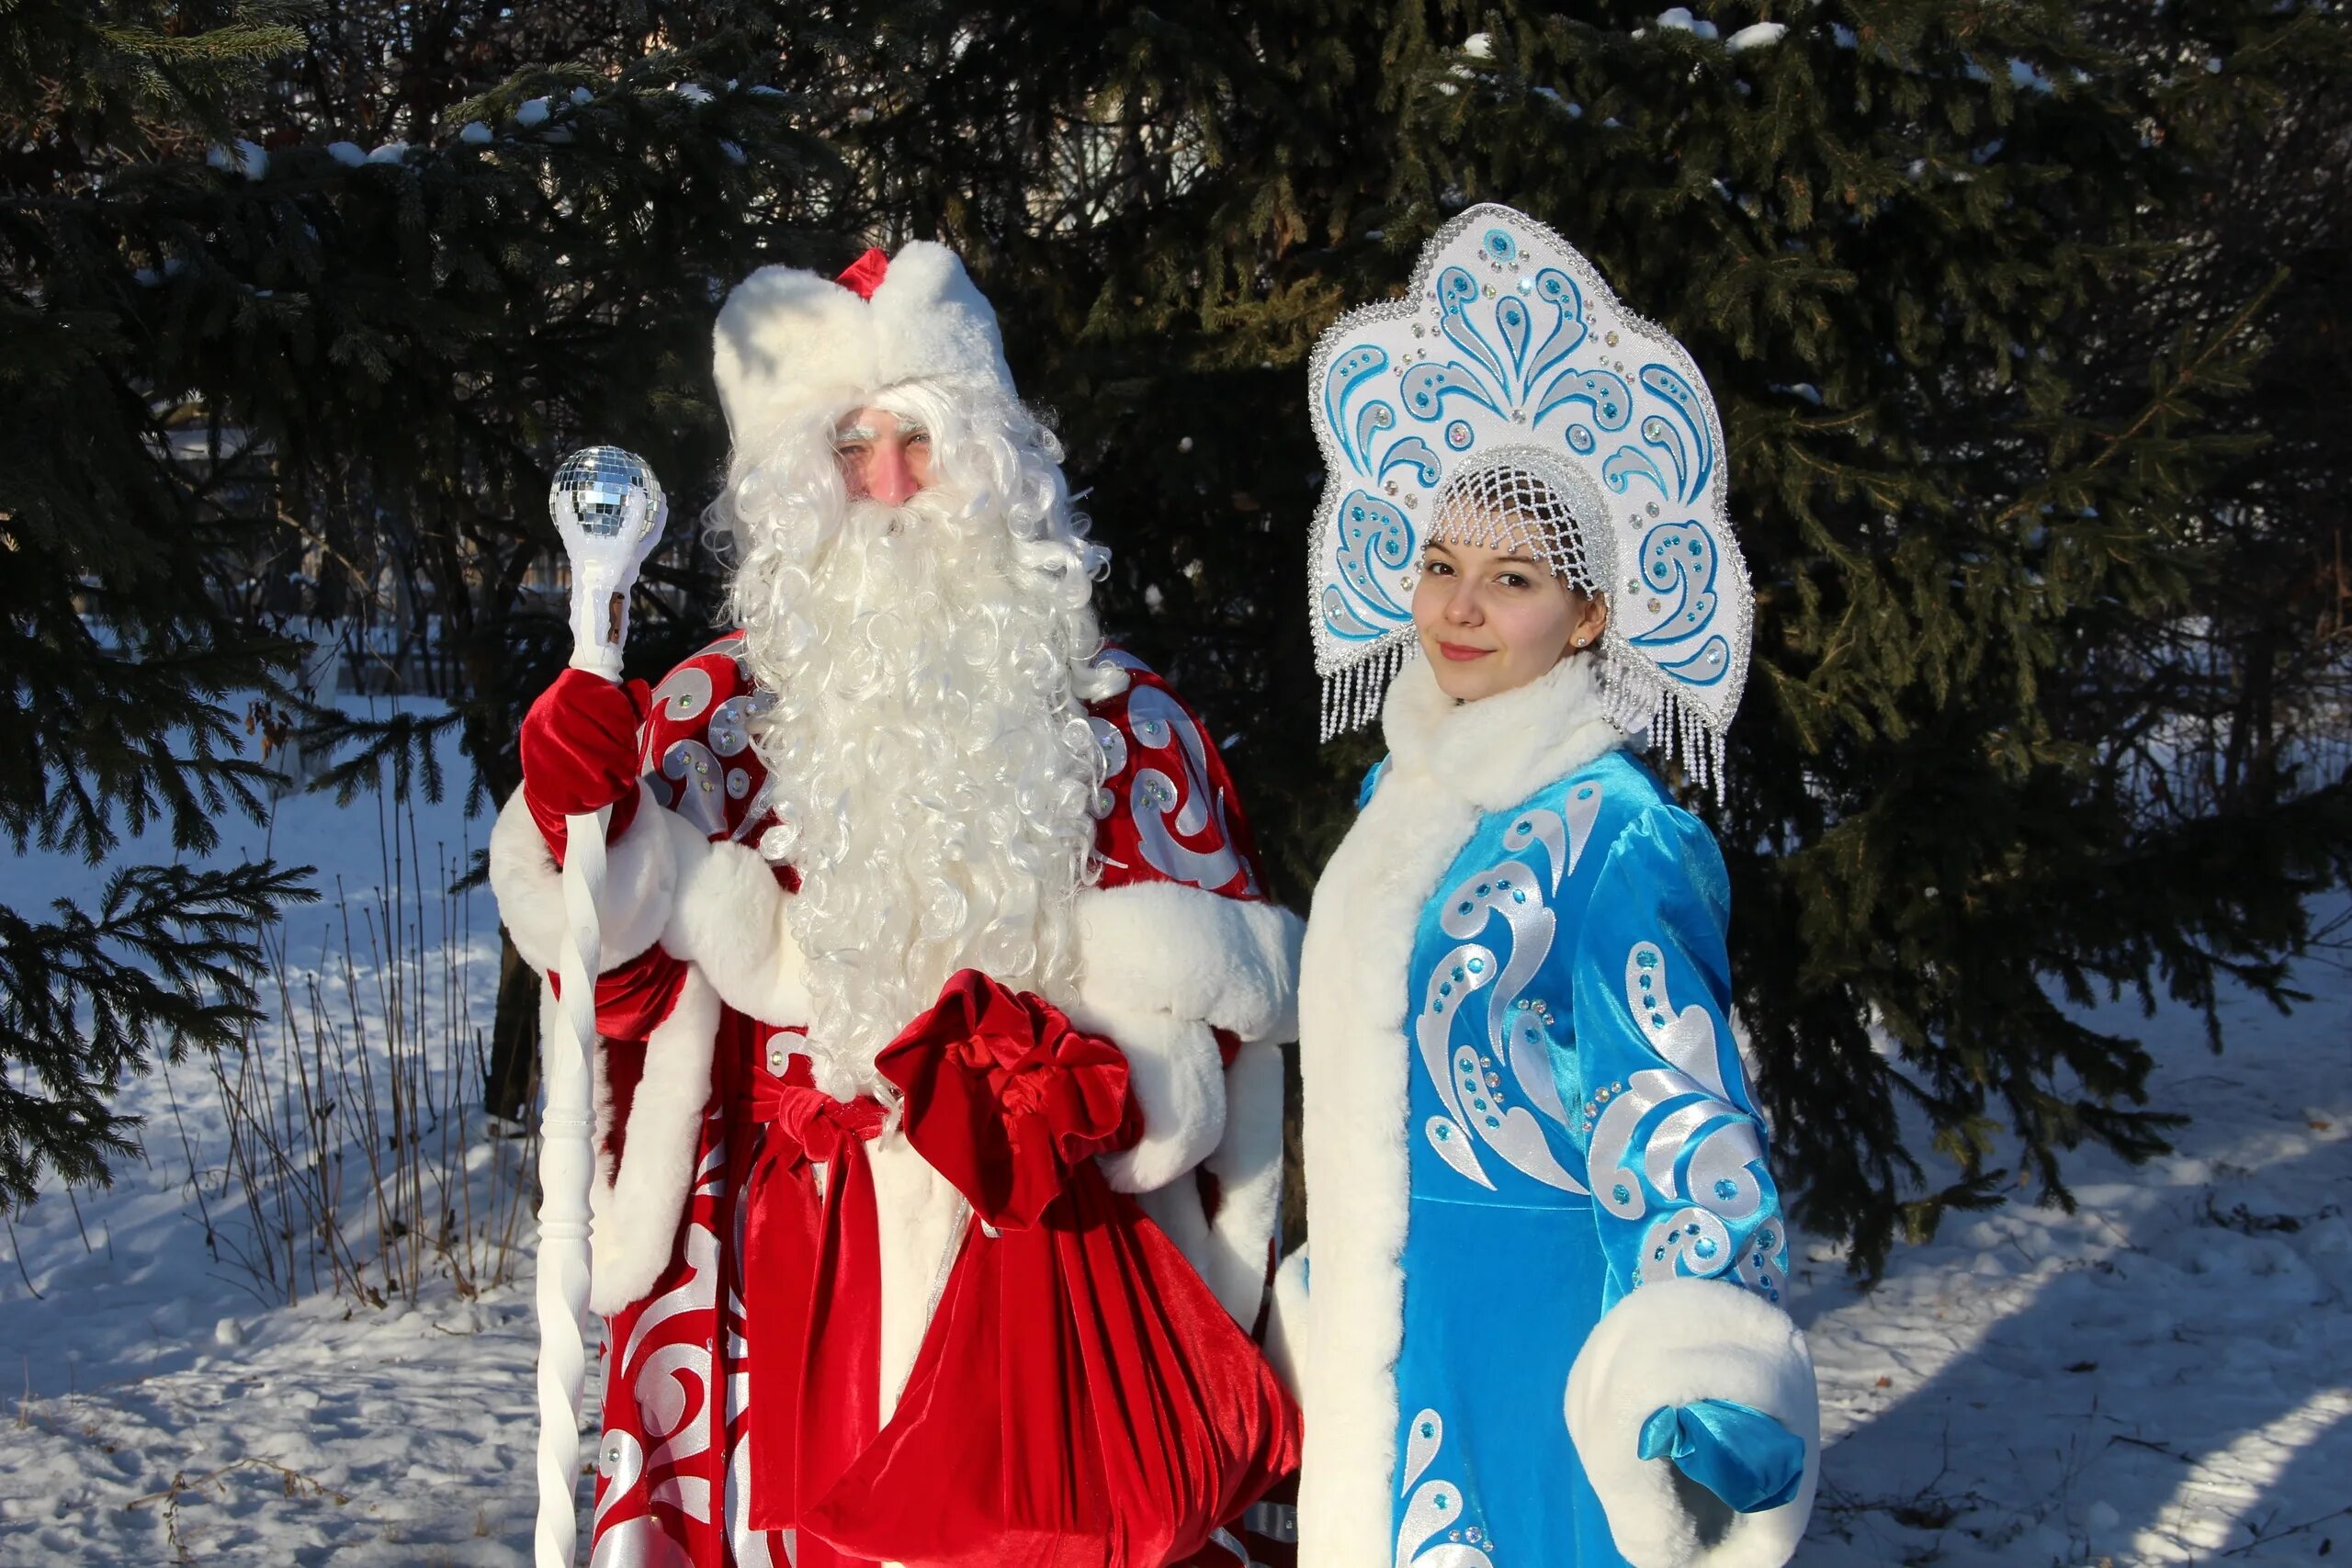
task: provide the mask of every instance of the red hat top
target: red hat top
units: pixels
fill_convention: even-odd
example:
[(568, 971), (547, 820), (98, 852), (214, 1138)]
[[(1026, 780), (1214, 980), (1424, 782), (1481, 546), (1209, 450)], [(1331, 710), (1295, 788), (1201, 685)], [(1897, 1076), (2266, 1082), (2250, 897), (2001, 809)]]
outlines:
[(835, 279), (839, 285), (849, 289), (862, 299), (870, 300), (884, 279), (888, 266), (888, 257), (879, 248), (869, 248)]

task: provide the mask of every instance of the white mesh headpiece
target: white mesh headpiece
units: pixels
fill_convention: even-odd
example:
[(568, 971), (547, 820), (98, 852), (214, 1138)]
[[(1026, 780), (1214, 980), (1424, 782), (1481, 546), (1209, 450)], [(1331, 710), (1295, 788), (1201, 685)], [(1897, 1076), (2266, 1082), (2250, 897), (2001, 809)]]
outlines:
[(1530, 551), (1577, 592), (1600, 592), (1600, 580), (1593, 570), (1570, 495), (1574, 481), (1539, 452), (1505, 449), (1465, 466), (1448, 479), (1430, 511), (1427, 540), (1468, 544), (1500, 553)]
[(1430, 239), (1404, 299), (1352, 310), (1322, 336), (1310, 361), (1310, 405), (1327, 475), (1310, 553), (1310, 607), (1328, 738), (1374, 717), (1388, 682), (1416, 646), (1409, 604), (1425, 539), (1510, 526), (1575, 586), (1606, 593), (1611, 615), (1597, 651), (1611, 716), (1628, 734), (1644, 732), (1702, 782), (1721, 775), (1722, 737), (1737, 705), (1749, 654), (1752, 600), (1742, 557), (1727, 523), (1722, 431), (1703, 380), (1686, 350), (1661, 328), (1625, 310), (1589, 261), (1546, 227), (1509, 208), (1486, 204), (1459, 214)]

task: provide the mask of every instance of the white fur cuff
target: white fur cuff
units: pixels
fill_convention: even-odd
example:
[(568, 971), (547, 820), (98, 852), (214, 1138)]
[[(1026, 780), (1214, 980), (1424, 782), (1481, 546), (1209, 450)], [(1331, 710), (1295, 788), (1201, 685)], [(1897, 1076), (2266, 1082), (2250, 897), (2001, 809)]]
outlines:
[(1079, 1029), (1111, 1040), (1127, 1058), (1130, 1086), (1143, 1120), (1143, 1136), (1134, 1147), (1099, 1159), (1114, 1189), (1129, 1192), (1148, 1191), (1166, 1184), (1195, 1167), (1217, 1146), (1226, 1130), (1226, 1101), (1223, 1065), (1215, 1039), (1206, 1023), (1154, 1012), (1095, 1007), (1083, 1001), (1068, 1012)]
[(1271, 1039), (1244, 1044), (1223, 1073), (1226, 1110), (1223, 1137), (1203, 1164), (1216, 1181), (1220, 1195), (1205, 1258), (1199, 1261), (1199, 1271), (1245, 1331), (1254, 1331), (1266, 1299), (1283, 1188), (1284, 1073), (1283, 1047)]
[(682, 873), (674, 913), (661, 938), (669, 953), (697, 964), (727, 1004), (752, 1018), (779, 1025), (806, 1024), (812, 1015), (806, 963), (786, 918), (788, 897), (765, 860), (748, 847), (733, 842), (713, 842)]
[(1085, 892), (1076, 904), (1083, 996), (1090, 1006), (1123, 1011), (1158, 1012), (1225, 1029), (1247, 1042), (1292, 1040), (1296, 1035), (1296, 977), (1303, 927), (1296, 916), (1276, 905), (1234, 899), (1179, 883), (1151, 882)]
[[(670, 918), (683, 857), (698, 853), (702, 840), (691, 826), (661, 807), (641, 783), (639, 808), (628, 829), (608, 846), (605, 893), (600, 907), (600, 972), (609, 971), (638, 957), (655, 942)], [(562, 950), (565, 928), (561, 874), (518, 789), (508, 800), (492, 829), (488, 848), (489, 877), (502, 917), (521, 957), (541, 974), (555, 971)]]
[(1304, 1402), (1307, 1348), (1310, 1341), (1310, 1322), (1308, 1247), (1303, 1245), (1282, 1262), (1273, 1280), (1272, 1305), (1262, 1348), (1269, 1361), (1294, 1396)]
[[(1814, 1369), (1802, 1334), (1788, 1316), (1750, 1292), (1716, 1280), (1674, 1279), (1644, 1284), (1608, 1312), (1581, 1349), (1568, 1381), (1564, 1411), (1573, 1441), (1604, 1509), (1617, 1548), (1634, 1568), (1780, 1568), (1793, 1555), (1806, 1527), (1818, 1479), (1819, 1411)], [(1781, 1507), (1754, 1514), (1736, 1514), (1664, 1460), (1638, 1458), (1639, 1429), (1657, 1408), (1710, 1398), (1734, 1401), (1764, 1411), (1804, 1441), (1805, 1473), (1796, 1498)]]

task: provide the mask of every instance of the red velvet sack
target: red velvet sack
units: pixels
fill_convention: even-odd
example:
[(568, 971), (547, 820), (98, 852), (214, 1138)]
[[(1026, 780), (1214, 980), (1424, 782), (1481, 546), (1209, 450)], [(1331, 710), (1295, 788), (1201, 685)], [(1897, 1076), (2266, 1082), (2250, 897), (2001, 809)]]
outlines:
[(975, 1213), (894, 1418), (815, 1506), (803, 1509), (798, 1527), (850, 1556), (896, 1561), (912, 1568), (1159, 1568), (1190, 1556), (1297, 1462), (1299, 1414), (1261, 1354), (1162, 1231), (1104, 1180), (1090, 1156), (1132, 1144), (1137, 1134), (1123, 1056), (1108, 1043), (1079, 1032), (1052, 1007), (967, 970), (876, 1059), (881, 1073), (903, 1091), (908, 1138), (969, 1201)]

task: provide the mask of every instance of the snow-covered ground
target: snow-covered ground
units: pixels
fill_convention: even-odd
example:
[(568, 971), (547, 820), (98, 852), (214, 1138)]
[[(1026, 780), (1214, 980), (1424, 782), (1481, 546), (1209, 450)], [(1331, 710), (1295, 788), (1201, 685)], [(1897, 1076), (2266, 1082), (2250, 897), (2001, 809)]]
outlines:
[(2156, 1058), (2152, 1103), (2192, 1116), (2171, 1154), (2135, 1169), (2106, 1155), (2079, 1155), (2067, 1167), (2080, 1209), (2073, 1215), (2025, 1205), (1951, 1221), (1933, 1245), (1899, 1251), (1876, 1292), (1858, 1294), (1829, 1247), (1815, 1245), (1810, 1291), (1797, 1306), (1822, 1375), (1826, 1483), (1804, 1563), (1827, 1568), (1932, 1562), (1951, 1566), (2313, 1561), (2352, 1544), (2352, 977), (2340, 950), (2306, 960), (2297, 980), (2314, 998), (2286, 1018), (2239, 992), (2224, 998), (2228, 1049), (2212, 1055), (2197, 1016), (2176, 1008), (2144, 1020), (2128, 1004), (2098, 1014), (2103, 1026), (2141, 1032)]
[[(385, 1247), (367, 1153), (347, 1137), (325, 1181), (337, 1191), (339, 1244), (384, 1307), (338, 1297), (313, 1236), (297, 1232), (290, 1292), (278, 1221), (303, 1204), (249, 1206), (232, 1158), (227, 1096), (208, 1063), (196, 1056), (125, 1087), (118, 1107), (144, 1117), (143, 1149), (104, 1191), (51, 1190), (0, 1235), (0, 1564), (267, 1563), (523, 1564), (530, 1561), (534, 1332), (527, 1259), (532, 1217), (512, 1210), (526, 1145), (494, 1131), (479, 1108), (479, 1067), (436, 1046), (473, 1052), (492, 1011), (499, 947), (488, 893), (442, 894), (487, 835), (487, 820), (464, 817), (462, 757), (444, 743), (450, 798), (400, 813), (368, 796), (344, 809), (320, 795), (288, 798), (266, 827), (225, 823), (221, 859), (263, 854), (317, 867), (325, 902), (294, 911), (285, 937), (293, 1025), (334, 1083), (311, 1097), (339, 1127), (392, 1125), (391, 1042), (401, 1038), (427, 1213), (444, 1207), (428, 1188), (438, 1169), (465, 1170), (470, 1178), (472, 1244), (454, 1271), (416, 1230)], [(61, 857), (31, 855), (7, 863), (7, 898), (28, 915), (53, 896), (92, 901), (103, 874)], [(288, 1035), (275, 983), (265, 989), (267, 1100), (279, 1129), (303, 1122), (300, 1085), (285, 1075)], [(519, 1278), (498, 1282), (496, 1238), (512, 1233)], [(148, 841), (123, 857), (169, 858), (169, 844)], [(275, 1242), (269, 1271), (243, 1263)]]
[[(2145, 1032), (2158, 1057), (2154, 1101), (2194, 1116), (2175, 1154), (2136, 1170), (2092, 1155), (2071, 1165), (2081, 1208), (2074, 1216), (2027, 1207), (1954, 1220), (1933, 1245), (1899, 1251), (1876, 1292), (1858, 1292), (1832, 1247), (1811, 1245), (1796, 1305), (1823, 1374), (1826, 1482), (1803, 1564), (1838, 1568), (1907, 1562), (2014, 1565), (2316, 1561), (2352, 1532), (2352, 975), (2316, 958), (2300, 975), (2316, 999), (2287, 1020), (2233, 997), (2229, 1053), (2214, 1058), (2188, 1014), (2114, 1018)], [(228, 1126), (209, 1072), (196, 1062), (127, 1087), (123, 1105), (148, 1117), (146, 1151), (104, 1192), (51, 1192), (0, 1235), (0, 1343), (13, 1419), (0, 1419), (0, 1563), (526, 1563), (532, 1526), (533, 1329), (527, 1278), (462, 1294), (443, 1269), (381, 1310), (303, 1286), (299, 1305), (270, 1305), (252, 1272), (208, 1250), (190, 1170), (203, 1174), (221, 1233), (240, 1223), (217, 1208)], [(281, 858), (315, 863), (359, 904), (385, 881), (377, 809), (301, 797), (281, 808), (273, 840)], [(469, 961), (449, 1006), (486, 1027), (496, 957), (484, 895), (450, 939)], [(10, 900), (91, 890), (95, 874), (35, 858), (11, 866)], [(435, 845), (478, 846), (486, 829), (450, 804), (418, 814), (428, 905)], [(477, 1111), (463, 1126), (478, 1175), (511, 1173), (521, 1146), (492, 1136)], [(291, 948), (315, 949), (323, 916), (298, 916)], [(371, 1220), (347, 1226), (363, 1254)]]

